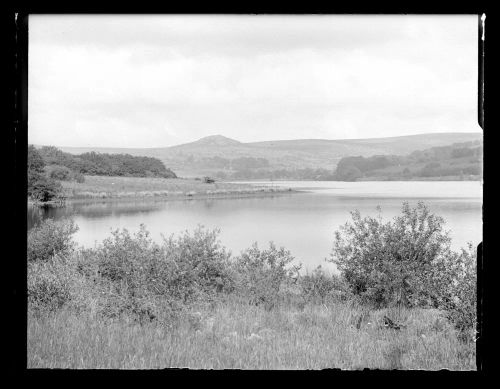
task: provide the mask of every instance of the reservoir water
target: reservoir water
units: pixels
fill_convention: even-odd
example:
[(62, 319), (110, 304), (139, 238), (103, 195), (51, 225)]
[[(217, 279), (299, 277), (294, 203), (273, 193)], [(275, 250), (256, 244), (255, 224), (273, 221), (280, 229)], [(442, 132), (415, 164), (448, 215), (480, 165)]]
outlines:
[(40, 218), (60, 218), (71, 215), (80, 228), (73, 238), (82, 246), (91, 247), (109, 236), (112, 230), (125, 228), (132, 232), (137, 231), (141, 223), (145, 224), (153, 239), (160, 241), (162, 235), (167, 236), (187, 230), (193, 230), (199, 224), (211, 229), (220, 228), (220, 241), (235, 254), (251, 246), (253, 242), (258, 242), (259, 248), (266, 248), (270, 241), (289, 250), (304, 269), (312, 270), (318, 265), (333, 271), (335, 266), (325, 261), (331, 251), (334, 231), (351, 219), (350, 212), (357, 209), (364, 215), (377, 216), (377, 206), (381, 207), (383, 220), (388, 220), (399, 214), (404, 200), (415, 206), (419, 200), (426, 202), (431, 211), (446, 219), (445, 229), (450, 231), (453, 248), (457, 250), (471, 241), (476, 246), (482, 239), (482, 186), (480, 182), (461, 181), (420, 182), (320, 182), (302, 181), (268, 182), (252, 182), (253, 185), (270, 185), (298, 189), (306, 192), (283, 194), (271, 197), (193, 200), (159, 201), (96, 202), (72, 204), (59, 208), (28, 208), (28, 228), (32, 227)]

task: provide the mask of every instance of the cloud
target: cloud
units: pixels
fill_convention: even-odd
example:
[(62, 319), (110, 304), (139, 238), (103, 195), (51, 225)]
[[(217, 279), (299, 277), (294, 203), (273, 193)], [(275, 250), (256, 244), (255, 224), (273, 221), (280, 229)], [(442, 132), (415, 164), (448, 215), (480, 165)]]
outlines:
[(207, 16), (91, 16), (30, 16), (29, 80), (29, 142), (67, 146), (87, 145), (127, 147), (156, 147), (195, 140), (203, 136), (218, 133), (244, 141), (302, 138), (332, 138), (387, 136), (436, 131), (476, 131), (477, 81), (477, 20), (474, 16), (436, 17), (270, 16), (215, 17)]

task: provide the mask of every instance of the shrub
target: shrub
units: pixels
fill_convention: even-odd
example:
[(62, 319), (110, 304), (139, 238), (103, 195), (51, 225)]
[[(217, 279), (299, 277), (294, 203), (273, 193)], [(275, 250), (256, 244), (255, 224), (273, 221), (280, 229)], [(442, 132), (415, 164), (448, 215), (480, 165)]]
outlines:
[(67, 181), (72, 179), (73, 173), (70, 169), (64, 166), (55, 165), (51, 165), (47, 167), (47, 172), (49, 177), (58, 180), (62, 180)]
[(89, 304), (86, 300), (90, 297), (88, 292), (87, 281), (77, 270), (72, 256), (68, 258), (56, 255), (44, 261), (34, 261), (28, 262), (27, 276), (28, 298), (29, 309), (37, 313), (57, 310), (71, 303), (76, 307), (82, 307), (87, 308)]
[(209, 231), (200, 226), (192, 234), (185, 232), (176, 239), (172, 236), (164, 240), (164, 248), (166, 255), (174, 264), (179, 274), (183, 274), (189, 279), (194, 279), (201, 292), (208, 296), (214, 293), (230, 290), (233, 286), (232, 276), (229, 263), (230, 254), (220, 243), (218, 239), (219, 229)]
[(450, 239), (448, 234), (442, 230), (443, 219), (431, 214), (423, 203), (419, 203), (416, 209), (411, 209), (408, 203), (404, 203), (401, 216), (396, 217), (393, 222), (383, 223), (380, 214), (378, 218), (369, 217), (361, 218), (359, 211), (352, 212), (353, 223), (346, 223), (336, 234), (331, 259), (337, 266), (355, 294), (361, 296), (364, 300), (377, 306), (385, 306), (396, 301), (410, 306), (423, 299), (426, 292), (426, 287), (431, 277), (435, 261), (441, 256), (446, 256), (449, 251)]
[(39, 175), (30, 185), (28, 188), (28, 194), (33, 200), (41, 202), (45, 202), (53, 200), (58, 198), (62, 192), (62, 187), (60, 183), (51, 178), (49, 178), (43, 175)]
[(36, 310), (45, 309), (52, 311), (61, 307), (70, 299), (70, 277), (64, 264), (60, 258), (56, 257), (46, 261), (40, 262), (28, 262), (28, 272), (27, 270), (28, 280), (27, 284), (28, 288), (28, 303), (32, 309)]
[(84, 175), (78, 172), (74, 172), (73, 176), (74, 180), (78, 183), (83, 183), (85, 182), (85, 178)]
[(141, 224), (140, 230), (132, 236), (127, 230), (116, 231), (97, 248), (84, 251), (85, 259), (79, 265), (79, 270), (88, 277), (93, 277), (97, 288), (102, 290), (102, 312), (107, 316), (115, 316), (125, 313), (130, 314), (140, 320), (165, 318), (197, 301), (208, 301), (230, 284), (229, 280), (228, 263), (229, 255), (217, 240), (218, 231), (207, 231), (199, 226), (192, 235), (187, 232), (175, 239), (173, 236), (165, 239), (161, 245), (153, 242), (144, 226)]
[(27, 258), (28, 262), (39, 261), (46, 261), (57, 254), (66, 257), (73, 251), (75, 245), (72, 239), (72, 235), (79, 229), (72, 219), (68, 219), (57, 221), (50, 219), (46, 219), (34, 227), (28, 232), (27, 247)]
[(55, 165), (51, 165), (45, 168), (48, 176), (53, 179), (63, 181), (71, 181), (73, 180), (79, 183), (84, 183), (85, 179), (83, 174), (77, 171), (75, 171), (65, 166)]
[(37, 149), (32, 145), (28, 145), (27, 161), (28, 175), (33, 172), (42, 174), (45, 166), (45, 163), (41, 155)]
[(475, 338), (475, 334), (477, 322), (477, 254), (471, 243), (469, 243), (467, 249), (462, 249), (460, 253), (455, 253), (448, 262), (441, 265), (446, 267), (448, 272), (452, 272), (454, 276), (452, 280), (443, 280), (443, 278), (436, 275), (441, 283), (441, 297), (439, 307), (445, 310), (447, 318), (452, 322), (459, 331), (459, 339), (470, 341)]
[(354, 295), (359, 296), (363, 302), (379, 307), (384, 307), (396, 304), (412, 307), (416, 306), (444, 309), (458, 329), (463, 330), (469, 329), (474, 325), (475, 315), (475, 288), (476, 282), (475, 257), (471, 249), (458, 254), (451, 251), (449, 233), (443, 230), (444, 221), (441, 217), (431, 214), (429, 209), (420, 201), (416, 208), (411, 209), (408, 203), (403, 204), (402, 215), (395, 217), (392, 222), (383, 223), (381, 217), (361, 217), (358, 211), (352, 212), (353, 222), (348, 223), (335, 233), (335, 240), (331, 258), (341, 272)]
[(267, 307), (271, 307), (277, 302), (280, 297), (280, 292), (285, 284), (294, 283), (298, 277), (301, 265), (296, 265), (290, 266), (294, 259), (290, 252), (281, 247), (279, 250), (271, 241), (269, 249), (260, 251), (256, 242), (250, 249), (245, 250), (236, 260), (235, 265), (237, 276), (237, 280), (239, 292), (249, 299), (249, 303), (258, 304), (264, 303)]
[(340, 300), (345, 300), (349, 297), (348, 287), (338, 275), (330, 275), (325, 272), (320, 265), (309, 274), (299, 277), (300, 282), (301, 294), (305, 301), (308, 302), (324, 303), (328, 297)]

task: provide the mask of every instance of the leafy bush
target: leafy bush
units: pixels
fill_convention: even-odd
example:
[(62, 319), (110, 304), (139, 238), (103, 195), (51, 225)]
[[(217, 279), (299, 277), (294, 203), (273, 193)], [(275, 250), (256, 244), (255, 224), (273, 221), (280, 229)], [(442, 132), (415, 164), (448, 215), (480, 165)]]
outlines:
[(30, 172), (43, 173), (43, 170), (45, 166), (45, 163), (40, 153), (33, 145), (29, 145), (28, 147), (27, 160), (28, 176)]
[(56, 199), (61, 195), (62, 191), (62, 187), (60, 183), (51, 178), (49, 178), (43, 175), (39, 175), (35, 180), (31, 182), (28, 188), (28, 195), (35, 201), (41, 202), (45, 202), (50, 201)]
[(166, 255), (175, 265), (177, 277), (184, 275), (188, 279), (193, 278), (201, 292), (208, 296), (214, 293), (229, 290), (233, 287), (232, 274), (229, 268), (230, 253), (221, 245), (218, 239), (219, 229), (209, 231), (200, 226), (192, 234), (185, 232), (176, 239), (172, 236), (164, 240), (164, 248)]
[(449, 272), (451, 271), (454, 276), (451, 282), (443, 282), (442, 277), (437, 277), (441, 283), (441, 297), (439, 307), (445, 310), (447, 317), (455, 326), (459, 331), (459, 337), (463, 340), (472, 341), (476, 336), (477, 314), (477, 254), (471, 243), (469, 243), (467, 249), (462, 249), (460, 253), (453, 255), (448, 262), (442, 265), (447, 267)]
[(41, 261), (46, 261), (57, 254), (66, 257), (73, 251), (75, 245), (71, 237), (78, 229), (73, 220), (69, 219), (55, 221), (52, 219), (47, 219), (31, 229), (28, 233), (27, 246), (27, 258), (28, 262)]
[(207, 231), (200, 226), (192, 235), (187, 232), (175, 239), (173, 236), (165, 239), (161, 245), (154, 243), (145, 227), (141, 225), (140, 230), (132, 236), (127, 230), (116, 231), (97, 248), (84, 251), (85, 259), (78, 265), (81, 273), (93, 278), (97, 288), (102, 290), (101, 304), (103, 313), (107, 316), (116, 316), (125, 312), (141, 320), (145, 318), (154, 319), (171, 315), (173, 311), (178, 311), (197, 301), (208, 301), (230, 284), (229, 280), (228, 263), (229, 255), (217, 240), (218, 231)]
[(426, 287), (435, 269), (435, 264), (440, 256), (445, 256), (449, 253), (450, 237), (442, 230), (443, 219), (431, 214), (423, 203), (419, 203), (416, 209), (411, 209), (408, 203), (404, 203), (401, 216), (396, 217), (393, 222), (383, 223), (380, 214), (378, 218), (369, 217), (361, 218), (359, 211), (352, 212), (353, 223), (347, 223), (336, 232), (331, 261), (335, 263), (350, 286), (354, 294), (362, 296), (366, 301), (377, 306), (385, 306), (396, 301), (411, 306), (423, 299), (426, 293)]
[(338, 275), (329, 275), (324, 271), (320, 265), (309, 274), (299, 277), (300, 282), (301, 294), (306, 302), (324, 303), (328, 297), (343, 301), (350, 297), (348, 287)]
[(85, 179), (84, 175), (78, 172), (74, 172), (73, 177), (75, 181), (79, 183), (84, 183), (85, 181)]
[(403, 204), (402, 215), (395, 217), (392, 222), (383, 223), (380, 214), (378, 218), (369, 217), (361, 218), (359, 211), (352, 212), (353, 222), (347, 223), (336, 232), (331, 261), (335, 263), (350, 287), (351, 291), (363, 301), (377, 307), (384, 307), (397, 304), (412, 307), (432, 307), (446, 310), (457, 328), (464, 330), (471, 327), (476, 314), (474, 302), (476, 277), (474, 264), (475, 258), (473, 252), (464, 250), (459, 254), (451, 251), (449, 233), (443, 230), (444, 219), (431, 213), (424, 203), (419, 202), (416, 208), (411, 208), (407, 202)]
[(32, 192), (33, 186), (38, 180), (40, 180), (44, 173), (45, 163), (37, 149), (33, 145), (29, 145), (28, 149), (27, 158), (27, 177), (28, 181), (27, 186), (28, 195), (31, 196)]
[(237, 287), (240, 293), (247, 297), (252, 304), (264, 304), (270, 309), (279, 299), (282, 288), (287, 284), (295, 282), (298, 277), (301, 265), (296, 265), (290, 266), (294, 259), (290, 252), (281, 247), (279, 250), (271, 241), (269, 249), (260, 251), (256, 242), (251, 248), (243, 252), (236, 260), (235, 265), (237, 276)]
[(51, 257), (44, 261), (32, 261), (28, 262), (27, 276), (28, 296), (28, 303), (30, 308), (35, 312), (52, 311), (56, 310), (67, 304), (79, 294), (82, 290), (81, 286), (86, 280), (78, 274), (71, 260), (67, 258), (56, 255)]
[(66, 181), (71, 180), (73, 175), (71, 169), (68, 168), (63, 166), (55, 165), (51, 165), (47, 167), (47, 172), (49, 177), (57, 180), (61, 180)]

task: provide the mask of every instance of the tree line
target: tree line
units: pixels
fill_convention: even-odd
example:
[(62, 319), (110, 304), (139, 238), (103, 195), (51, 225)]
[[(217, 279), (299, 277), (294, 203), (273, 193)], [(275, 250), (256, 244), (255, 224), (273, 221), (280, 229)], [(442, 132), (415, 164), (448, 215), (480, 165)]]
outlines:
[(43, 146), (39, 151), (46, 164), (62, 166), (85, 175), (125, 176), (134, 177), (150, 177), (177, 178), (176, 174), (165, 166), (159, 159), (151, 157), (135, 156), (128, 154), (113, 154), (90, 152), (77, 155), (73, 155), (62, 151), (53, 146)]
[(458, 143), (448, 146), (436, 147), (424, 150), (415, 151), (406, 156), (388, 155), (378, 155), (370, 157), (354, 156), (345, 157), (340, 160), (335, 171), (335, 179), (343, 181), (355, 181), (360, 178), (367, 177), (382, 177), (397, 179), (406, 179), (416, 177), (440, 177), (447, 176), (480, 175), (482, 161), (483, 147), (478, 140), (473, 142)]
[(61, 181), (71, 181), (84, 182), (84, 175), (126, 176), (133, 177), (148, 177), (177, 178), (176, 174), (165, 166), (159, 159), (148, 157), (134, 156), (127, 154), (111, 154), (90, 152), (77, 155), (65, 153), (53, 146), (44, 146), (39, 149), (29, 144), (27, 156), (28, 183), (27, 188), (28, 197), (37, 202), (45, 202), (56, 200), (61, 197), (62, 191)]

